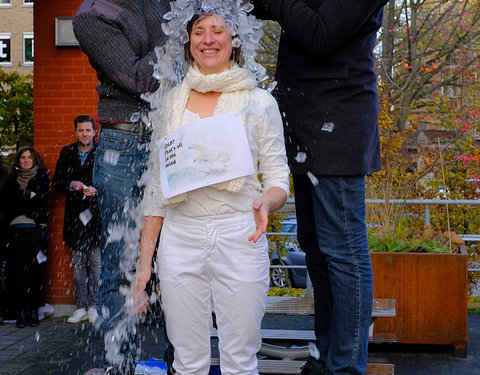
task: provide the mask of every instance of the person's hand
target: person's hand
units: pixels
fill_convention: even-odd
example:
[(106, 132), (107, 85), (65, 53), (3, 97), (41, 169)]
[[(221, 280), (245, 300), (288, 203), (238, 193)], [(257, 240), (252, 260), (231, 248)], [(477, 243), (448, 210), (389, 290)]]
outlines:
[(261, 197), (263, 198), (256, 199), (253, 203), (252, 207), (254, 211), (254, 216), (256, 225), (256, 229), (255, 233), (249, 236), (248, 240), (256, 243), (260, 236), (266, 232), (267, 225), (268, 223), (269, 205), (265, 197)]
[(149, 299), (148, 295), (145, 290), (146, 283), (142, 281), (139, 277), (136, 277), (133, 282), (131, 287), (131, 291), (133, 294), (133, 306), (138, 309), (136, 313), (140, 316), (142, 312), (145, 313), (149, 303)]
[(95, 187), (91, 186), (87, 186), (83, 188), (84, 195), (90, 197), (95, 195), (97, 191)]
[(78, 191), (82, 191), (84, 189), (85, 185), (83, 182), (79, 181), (72, 181), (70, 184), (71, 189)]

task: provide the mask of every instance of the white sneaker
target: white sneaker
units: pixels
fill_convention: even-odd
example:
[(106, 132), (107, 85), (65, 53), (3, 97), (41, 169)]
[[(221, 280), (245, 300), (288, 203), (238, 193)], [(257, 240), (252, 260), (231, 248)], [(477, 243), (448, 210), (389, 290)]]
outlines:
[(54, 310), (53, 306), (49, 305), (51, 304), (45, 303), (45, 305), (43, 306), (45, 314), (45, 316), (49, 316), (54, 314)]
[(54, 308), (50, 305), (47, 303), (44, 304), (46, 305), (39, 307), (38, 311), (39, 319), (40, 320), (42, 320), (47, 317), (54, 314)]
[(77, 323), (81, 321), (87, 320), (88, 318), (86, 310), (84, 308), (80, 308), (80, 309), (75, 310), (71, 316), (67, 319), (67, 322), (72, 323)]
[(93, 324), (95, 322), (98, 317), (98, 313), (96, 309), (91, 307), (88, 310), (88, 318), (89, 322)]

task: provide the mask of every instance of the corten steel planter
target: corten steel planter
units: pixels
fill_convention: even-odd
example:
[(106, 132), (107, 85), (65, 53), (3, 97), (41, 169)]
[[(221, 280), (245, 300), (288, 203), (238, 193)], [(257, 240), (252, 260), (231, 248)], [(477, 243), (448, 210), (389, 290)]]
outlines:
[(374, 333), (390, 333), (395, 334), (397, 343), (453, 345), (455, 356), (466, 357), (467, 335), (467, 280), (468, 258), (464, 245), (461, 254), (403, 253), (384, 253), (370, 252), (371, 256), (374, 279), (374, 298), (396, 298), (396, 316), (392, 318), (378, 318), (375, 322)]

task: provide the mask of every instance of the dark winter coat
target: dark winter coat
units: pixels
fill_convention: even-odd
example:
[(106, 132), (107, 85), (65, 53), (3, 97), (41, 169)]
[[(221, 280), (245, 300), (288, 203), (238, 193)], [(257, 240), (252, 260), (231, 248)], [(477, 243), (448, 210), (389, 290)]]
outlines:
[[(0, 155), (0, 192), (2, 188), (7, 179), (9, 172), (9, 168), (4, 165), (3, 160)], [(0, 199), (0, 228), (3, 226), (7, 225), (9, 223), (6, 223), (7, 215), (6, 209)], [(0, 242), (1, 244), (1, 240), (0, 238)]]
[[(364, 175), (381, 169), (377, 118), (379, 110), (376, 84), (377, 76), (374, 70), (373, 50), (376, 42), (376, 34), (382, 23), (384, 0), (254, 0), (257, 16), (278, 21), (282, 28), (275, 79), (278, 83), (276, 96), (281, 110), (284, 114), (285, 137), (288, 159), (293, 173), (304, 174), (309, 171), (318, 175)], [(304, 152), (308, 158), (302, 163), (302, 157), (295, 158), (299, 152)]]
[[(57, 160), (56, 168), (52, 182), (56, 189), (66, 194), (64, 222), (63, 229), (63, 240), (72, 248), (79, 250), (85, 250), (95, 246), (99, 246), (101, 227), (100, 214), (97, 195), (90, 197), (85, 196), (83, 191), (70, 190), (70, 183), (73, 181), (80, 181), (89, 186), (93, 186), (92, 178), (95, 155), (97, 144), (94, 143), (83, 165), (82, 166), (78, 152), (78, 143), (74, 143), (66, 146), (62, 149)], [(88, 208), (93, 216), (85, 226), (78, 216)]]
[[(22, 190), (17, 180), (16, 174), (9, 176), (0, 192), (0, 201), (6, 208), (7, 218), (6, 222), (8, 223), (15, 218), (22, 215), (34, 220), (37, 225), (44, 224), (46, 225), (48, 220), (47, 216), (46, 205), (48, 197), (50, 181), (47, 172), (39, 169), (34, 177), (29, 180), (25, 190)], [(29, 198), (29, 194), (24, 193), (28, 191), (37, 193), (33, 198)]]

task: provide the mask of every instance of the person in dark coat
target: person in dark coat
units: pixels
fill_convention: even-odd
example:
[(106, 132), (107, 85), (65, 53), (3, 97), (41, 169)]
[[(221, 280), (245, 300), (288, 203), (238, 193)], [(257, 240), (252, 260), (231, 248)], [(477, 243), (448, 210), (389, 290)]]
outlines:
[(63, 147), (58, 158), (52, 183), (56, 189), (66, 194), (63, 230), (63, 240), (71, 248), (74, 273), (75, 294), (77, 301), (77, 308), (67, 321), (71, 323), (77, 323), (87, 319), (93, 324), (98, 316), (98, 288), (101, 265), (100, 247), (101, 223), (96, 189), (93, 185), (92, 176), (97, 145), (93, 139), (95, 133), (94, 126), (95, 122), (90, 116), (80, 116), (74, 119), (75, 133), (78, 142)]
[(256, 16), (277, 21), (282, 27), (275, 78), (278, 83), (276, 96), (284, 116), (284, 128), (287, 153), (293, 178), (298, 226), (298, 239), (301, 247), (306, 253), (306, 263), (314, 288), (316, 344), (300, 375), (335, 374), (365, 374), (366, 368), (368, 337), (373, 297), (373, 280), (367, 240), (365, 218), (365, 175), (381, 169), (378, 126), (377, 120), (379, 110), (373, 54), (377, 33), (382, 23), (384, 0), (253, 0)]
[[(7, 264), (6, 259), (6, 241), (7, 230), (6, 215), (6, 211), (2, 204), (0, 206), (0, 325), (3, 324), (3, 320), (7, 311), (6, 279), (6, 268)], [(4, 163), (3, 157), (0, 154), (0, 190), (1, 190), (7, 178), (9, 173), (9, 169)], [(1, 145), (1, 139), (0, 141), (0, 147)]]
[(44, 302), (40, 300), (44, 294), (44, 282), (42, 276), (42, 263), (46, 262), (47, 244), (46, 232), (47, 220), (46, 206), (49, 190), (49, 179), (47, 171), (42, 160), (36, 151), (27, 145), (19, 149), (15, 156), (10, 173), (0, 192), (0, 202), (6, 209), (8, 226), (7, 235), (7, 285), (14, 307), (17, 312), (16, 326), (23, 329), (26, 325), (35, 326), (39, 325), (38, 308)]

